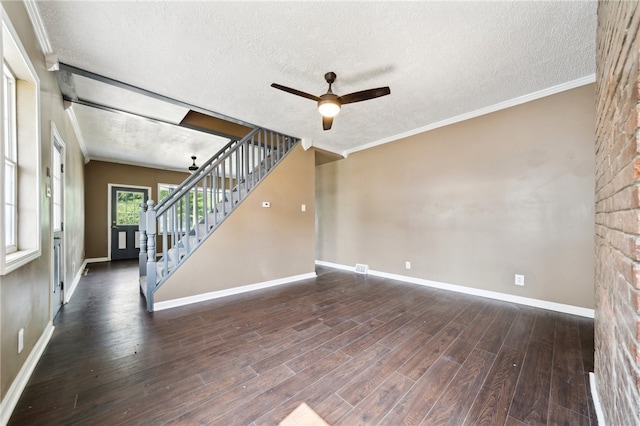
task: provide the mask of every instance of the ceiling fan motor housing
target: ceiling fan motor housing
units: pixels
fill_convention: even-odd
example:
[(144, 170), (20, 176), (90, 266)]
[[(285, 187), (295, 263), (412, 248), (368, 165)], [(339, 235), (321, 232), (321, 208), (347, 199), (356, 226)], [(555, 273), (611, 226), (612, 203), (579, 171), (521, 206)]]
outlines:
[(327, 83), (331, 84), (335, 82), (337, 76), (336, 75), (334, 72), (329, 72), (325, 74), (325, 79), (327, 82)]

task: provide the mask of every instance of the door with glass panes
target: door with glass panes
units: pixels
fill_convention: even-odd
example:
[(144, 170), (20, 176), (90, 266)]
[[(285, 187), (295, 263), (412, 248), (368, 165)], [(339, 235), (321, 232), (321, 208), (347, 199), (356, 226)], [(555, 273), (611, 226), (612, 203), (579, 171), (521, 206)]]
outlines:
[(147, 201), (148, 197), (148, 190), (144, 188), (113, 186), (111, 188), (111, 260), (133, 259), (138, 258), (140, 246), (139, 229), (139, 216), (142, 203)]

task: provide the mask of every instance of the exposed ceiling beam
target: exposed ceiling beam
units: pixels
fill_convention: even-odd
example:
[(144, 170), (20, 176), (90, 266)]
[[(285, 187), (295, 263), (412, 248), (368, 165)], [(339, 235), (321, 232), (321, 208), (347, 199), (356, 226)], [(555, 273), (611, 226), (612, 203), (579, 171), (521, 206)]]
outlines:
[(199, 112), (203, 114), (238, 124), (244, 126), (252, 128), (258, 127), (256, 125), (203, 108), (193, 105), (141, 88), (85, 70), (63, 63), (59, 63), (59, 71), (64, 71), (87, 78), (127, 90), (165, 102)]
[(68, 95), (63, 95), (63, 100), (73, 103), (94, 108), (113, 113), (116, 113), (144, 119), (181, 128), (188, 128), (192, 130), (211, 134), (232, 140), (236, 140), (240, 138), (235, 135), (215, 130), (216, 129), (209, 129), (205, 130), (201, 128), (184, 126), (180, 124), (141, 114), (128, 111), (118, 108), (97, 103), (81, 99), (77, 97), (75, 99), (67, 96)]

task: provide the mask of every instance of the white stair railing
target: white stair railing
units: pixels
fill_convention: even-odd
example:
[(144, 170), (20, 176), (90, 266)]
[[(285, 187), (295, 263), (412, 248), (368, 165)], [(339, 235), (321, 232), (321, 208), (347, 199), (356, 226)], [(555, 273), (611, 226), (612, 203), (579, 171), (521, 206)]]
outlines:
[(240, 141), (232, 141), (203, 165), (163, 200), (156, 205), (154, 200), (149, 200), (146, 206), (142, 206), (140, 216), (140, 281), (141, 293), (146, 296), (148, 310), (153, 312), (153, 294), (186, 260), (258, 184), (291, 150), (300, 140), (271, 130), (256, 128)]

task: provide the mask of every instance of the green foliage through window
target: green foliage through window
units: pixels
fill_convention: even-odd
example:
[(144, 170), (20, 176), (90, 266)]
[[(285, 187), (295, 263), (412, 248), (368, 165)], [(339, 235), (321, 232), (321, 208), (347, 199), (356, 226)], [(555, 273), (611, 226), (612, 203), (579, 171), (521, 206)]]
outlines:
[[(171, 232), (174, 228), (174, 223), (177, 231), (184, 232), (188, 229), (185, 228), (187, 220), (189, 229), (193, 227), (196, 221), (194, 214), (198, 221), (202, 221), (205, 213), (205, 195), (200, 187), (195, 197), (196, 190), (191, 190), (188, 197), (184, 196), (167, 212), (168, 231)], [(219, 190), (217, 196), (213, 196), (213, 191), (207, 191), (206, 202), (206, 206), (209, 211), (212, 211), (212, 204), (214, 201), (218, 203), (223, 200), (222, 191)], [(176, 188), (168, 185), (159, 185), (159, 200), (161, 201), (167, 197)], [(159, 219), (159, 229), (161, 233), (163, 229), (163, 219)]]
[(144, 201), (144, 195), (140, 192), (116, 191), (117, 201), (117, 225), (139, 225), (139, 217), (141, 205)]

